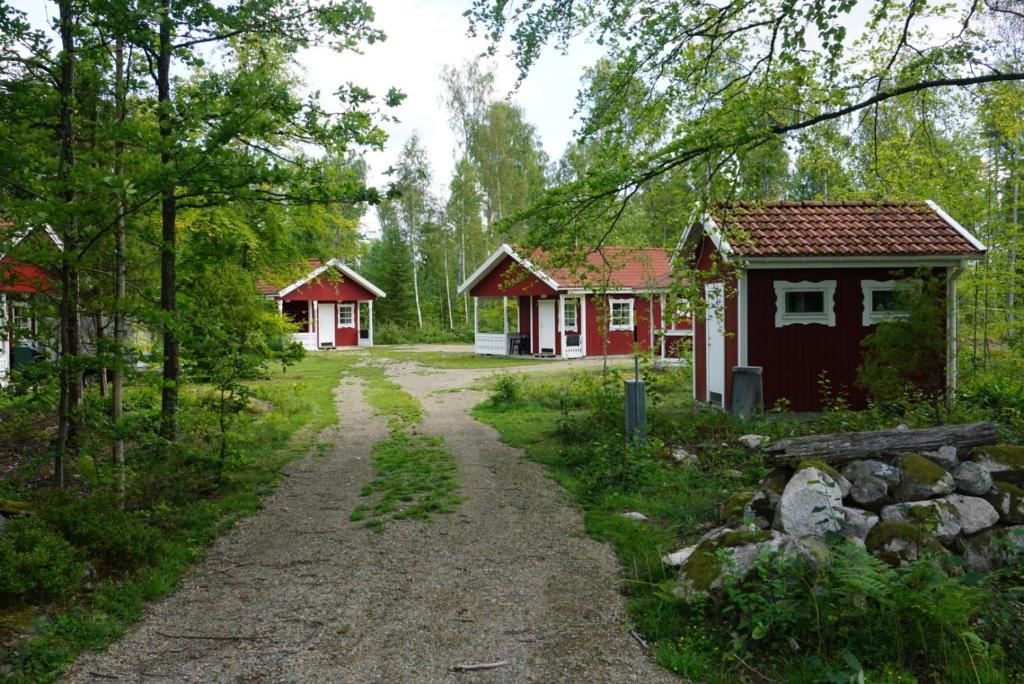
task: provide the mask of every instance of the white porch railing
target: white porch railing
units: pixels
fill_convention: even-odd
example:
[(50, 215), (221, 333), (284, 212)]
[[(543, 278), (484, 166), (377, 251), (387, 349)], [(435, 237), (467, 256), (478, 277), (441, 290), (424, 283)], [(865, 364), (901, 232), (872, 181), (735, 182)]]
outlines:
[(308, 351), (314, 351), (318, 350), (316, 333), (310, 332), (305, 332), (303, 333), (293, 333), (292, 337), (294, 341), (301, 343), (304, 349)]
[(502, 333), (478, 333), (475, 334), (475, 346), (474, 350), (476, 354), (483, 354), (497, 356), (508, 356), (508, 338), (506, 334)]
[(577, 345), (573, 346), (565, 345), (563, 352), (563, 357), (568, 359), (575, 358), (581, 358), (585, 356), (585, 353), (582, 345)]

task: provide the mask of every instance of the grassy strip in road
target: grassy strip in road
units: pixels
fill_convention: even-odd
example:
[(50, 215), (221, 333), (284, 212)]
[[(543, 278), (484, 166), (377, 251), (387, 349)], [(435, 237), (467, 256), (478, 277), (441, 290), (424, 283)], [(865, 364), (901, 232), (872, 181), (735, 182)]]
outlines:
[(378, 531), (382, 530), (387, 520), (414, 519), (429, 521), (432, 513), (451, 513), (459, 503), (456, 462), (443, 448), (443, 439), (417, 433), (415, 427), (422, 419), (422, 408), (417, 400), (385, 377), (382, 366), (370, 365), (353, 368), (351, 372), (365, 381), (364, 396), (376, 413), (387, 418), (390, 432), (389, 437), (376, 443), (371, 450), (377, 479), (364, 486), (361, 493), (365, 498), (378, 495), (372, 504), (360, 504), (350, 515), (351, 522), (368, 519), (367, 526)]
[(397, 362), (414, 362), (429, 368), (442, 369), (479, 369), (504, 368), (545, 363), (544, 360), (528, 357), (501, 357), (477, 355), (471, 352), (417, 351), (381, 348), (373, 348), (373, 356)]

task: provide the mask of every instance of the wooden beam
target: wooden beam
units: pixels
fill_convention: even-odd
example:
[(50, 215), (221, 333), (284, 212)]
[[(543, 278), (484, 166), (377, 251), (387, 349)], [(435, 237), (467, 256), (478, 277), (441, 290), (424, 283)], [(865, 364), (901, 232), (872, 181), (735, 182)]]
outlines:
[(821, 434), (780, 440), (767, 446), (767, 451), (775, 464), (794, 466), (805, 460), (818, 460), (833, 465), (864, 458), (889, 458), (904, 453), (935, 450), (946, 445), (954, 446), (959, 450), (997, 443), (998, 433), (995, 425), (986, 421), (968, 424), (945, 425), (931, 428), (844, 433)]

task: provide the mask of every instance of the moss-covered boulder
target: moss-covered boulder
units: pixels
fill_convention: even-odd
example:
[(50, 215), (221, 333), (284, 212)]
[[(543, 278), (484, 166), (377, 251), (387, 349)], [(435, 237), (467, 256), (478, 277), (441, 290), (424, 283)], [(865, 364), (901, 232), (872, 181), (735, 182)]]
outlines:
[(1024, 558), (1024, 525), (1007, 527), (993, 527), (969, 538), (963, 543), (963, 557), (971, 569), (980, 572), (988, 572)]
[(909, 453), (900, 457), (899, 466), (903, 476), (899, 484), (891, 490), (892, 497), (895, 502), (912, 502), (941, 496), (955, 492), (956, 484), (952, 475), (943, 468), (921, 454)]
[(690, 599), (720, 590), (726, 577), (746, 575), (753, 569), (756, 559), (763, 554), (777, 554), (797, 556), (812, 561), (811, 556), (795, 538), (775, 531), (743, 529), (739, 530), (725, 529), (714, 537), (700, 542), (685, 558), (681, 565), (674, 593), (682, 598)]
[(960, 515), (961, 535), (972, 535), (996, 525), (999, 521), (999, 514), (992, 505), (983, 498), (958, 494), (952, 494), (935, 501), (945, 502), (957, 509)]
[(1014, 485), (1005, 482), (995, 481), (991, 492), (984, 497), (997, 511), (1002, 522), (1011, 525), (1019, 525), (1024, 524), (1024, 490)]
[(757, 492), (751, 491), (741, 491), (733, 494), (728, 497), (723, 504), (719, 517), (720, 522), (727, 525), (738, 522), (742, 520), (745, 507)]
[(866, 537), (865, 545), (869, 552), (888, 563), (897, 566), (919, 559), (927, 543), (927, 538), (919, 526), (913, 523), (904, 521), (883, 521), (874, 526)]
[(944, 544), (951, 543), (961, 531), (962, 527), (959, 508), (948, 501), (941, 499), (901, 503), (884, 507), (880, 513), (881, 520), (885, 522), (907, 522), (915, 525), (927, 535)]
[(862, 508), (873, 510), (878, 510), (888, 502), (889, 485), (886, 481), (878, 477), (864, 474), (859, 476), (854, 480), (848, 497), (853, 503)]
[(970, 460), (980, 465), (988, 471), (994, 480), (1012, 483), (1020, 487), (1024, 487), (1024, 446), (1004, 446), (988, 446), (975, 448), (970, 456)]

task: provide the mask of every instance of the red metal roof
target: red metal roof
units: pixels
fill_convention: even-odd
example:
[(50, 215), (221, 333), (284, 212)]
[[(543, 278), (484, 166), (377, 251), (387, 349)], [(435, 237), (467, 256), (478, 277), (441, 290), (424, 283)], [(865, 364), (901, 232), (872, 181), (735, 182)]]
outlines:
[(720, 229), (724, 230), (733, 252), (744, 257), (802, 256), (931, 256), (975, 254), (980, 251), (945, 217), (926, 203), (901, 203), (858, 201), (835, 202), (809, 201), (754, 204), (742, 203), (712, 207), (711, 214)]
[(597, 251), (591, 251), (570, 265), (556, 265), (550, 254), (542, 249), (535, 249), (530, 255), (529, 260), (562, 288), (581, 288), (604, 287), (636, 289), (668, 287), (672, 282), (669, 250), (656, 248), (604, 247)]

